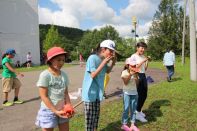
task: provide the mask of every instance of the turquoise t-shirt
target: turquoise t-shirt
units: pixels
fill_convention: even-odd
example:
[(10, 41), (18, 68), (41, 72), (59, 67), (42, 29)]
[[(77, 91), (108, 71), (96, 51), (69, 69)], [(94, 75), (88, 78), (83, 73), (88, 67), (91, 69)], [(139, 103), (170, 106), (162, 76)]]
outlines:
[[(64, 97), (65, 91), (65, 89), (68, 87), (69, 81), (67, 74), (65, 72), (61, 71), (61, 75), (59, 76), (55, 76), (47, 70), (44, 71), (40, 74), (39, 79), (37, 83), (37, 86), (40, 87), (44, 87), (48, 89), (48, 96), (52, 103), (55, 105), (60, 101), (64, 100), (65, 96)], [(43, 100), (41, 103), (41, 107), (43, 107), (47, 108), (48, 107), (44, 104)]]
[(102, 60), (98, 55), (94, 54), (90, 56), (89, 56), (88, 60), (87, 60), (85, 73), (83, 82), (82, 87), (82, 100), (86, 102), (92, 102), (96, 101), (96, 99), (100, 101), (103, 99), (104, 81), (105, 74), (107, 70), (107, 63), (94, 79), (91, 76), (91, 72), (97, 71), (96, 70), (100, 64), (101, 64)]
[(13, 63), (12, 59), (5, 57), (4, 57), (2, 61), (3, 70), (2, 75), (2, 77), (7, 78), (12, 78), (10, 77), (16, 78), (16, 74), (8, 69), (6, 65), (4, 64), (9, 63), (13, 68)]

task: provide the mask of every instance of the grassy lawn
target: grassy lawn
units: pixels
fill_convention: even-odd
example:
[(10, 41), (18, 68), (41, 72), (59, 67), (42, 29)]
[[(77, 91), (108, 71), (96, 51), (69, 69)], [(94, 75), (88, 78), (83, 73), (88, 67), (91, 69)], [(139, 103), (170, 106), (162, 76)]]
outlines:
[[(149, 87), (148, 97), (143, 108), (143, 109), (147, 116), (148, 122), (144, 124), (139, 122), (137, 124), (141, 131), (197, 131), (197, 82), (190, 81), (189, 63), (187, 60), (186, 63), (183, 67), (179, 59), (175, 69), (176, 73), (173, 82), (169, 83), (165, 81), (157, 84), (155, 84)], [(99, 123), (99, 131), (118, 131), (122, 129), (120, 129), (121, 123), (121, 115), (123, 106), (122, 103), (122, 99), (109, 103), (101, 105), (101, 115)], [(70, 121), (70, 131), (84, 131), (84, 114), (78, 114)], [(159, 68), (164, 70), (166, 68), (162, 67), (162, 62), (151, 62), (150, 67), (153, 68)]]

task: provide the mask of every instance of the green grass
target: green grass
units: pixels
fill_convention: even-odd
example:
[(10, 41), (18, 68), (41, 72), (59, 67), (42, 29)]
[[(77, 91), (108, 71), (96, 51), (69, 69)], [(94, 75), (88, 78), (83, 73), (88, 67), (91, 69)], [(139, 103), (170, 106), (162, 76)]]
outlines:
[[(175, 77), (171, 83), (166, 82), (166, 81), (155, 84), (149, 87), (148, 97), (143, 108), (144, 111), (147, 115), (148, 123), (142, 124), (144, 123), (136, 122), (141, 131), (197, 131), (197, 82), (191, 82), (189, 76), (190, 76), (189, 63), (188, 59), (183, 67), (179, 60), (176, 64), (176, 68), (175, 69), (176, 73)], [(122, 104), (122, 99), (104, 104), (101, 107), (101, 114), (99, 124), (99, 131), (118, 131), (122, 129), (120, 129), (121, 123), (121, 118), (123, 105)], [(82, 131), (85, 129), (84, 124), (84, 114), (77, 114), (70, 122), (70, 131)], [(162, 62), (151, 62), (149, 66), (152, 68), (158, 68), (163, 70), (165, 69), (162, 64)]]

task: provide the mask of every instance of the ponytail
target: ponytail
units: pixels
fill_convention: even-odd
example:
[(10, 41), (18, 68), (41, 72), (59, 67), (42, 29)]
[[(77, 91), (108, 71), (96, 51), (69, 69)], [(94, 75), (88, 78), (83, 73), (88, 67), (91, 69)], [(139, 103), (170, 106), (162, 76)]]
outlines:
[(90, 55), (94, 54), (98, 54), (101, 50), (100, 45), (99, 43), (95, 49), (94, 48)]
[(2, 60), (5, 58), (7, 54), (5, 52), (2, 56)]

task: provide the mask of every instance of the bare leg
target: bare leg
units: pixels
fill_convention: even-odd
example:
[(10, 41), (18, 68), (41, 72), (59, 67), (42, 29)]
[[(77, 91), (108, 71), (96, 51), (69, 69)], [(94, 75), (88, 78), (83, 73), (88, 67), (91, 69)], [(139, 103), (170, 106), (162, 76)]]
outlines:
[(7, 100), (8, 100), (8, 92), (4, 92), (4, 99)]
[(53, 131), (53, 128), (42, 128), (42, 131)]
[(15, 97), (18, 97), (20, 88), (15, 88)]
[(69, 131), (69, 122), (64, 122), (66, 123), (59, 124), (58, 127), (59, 127), (59, 131)]

